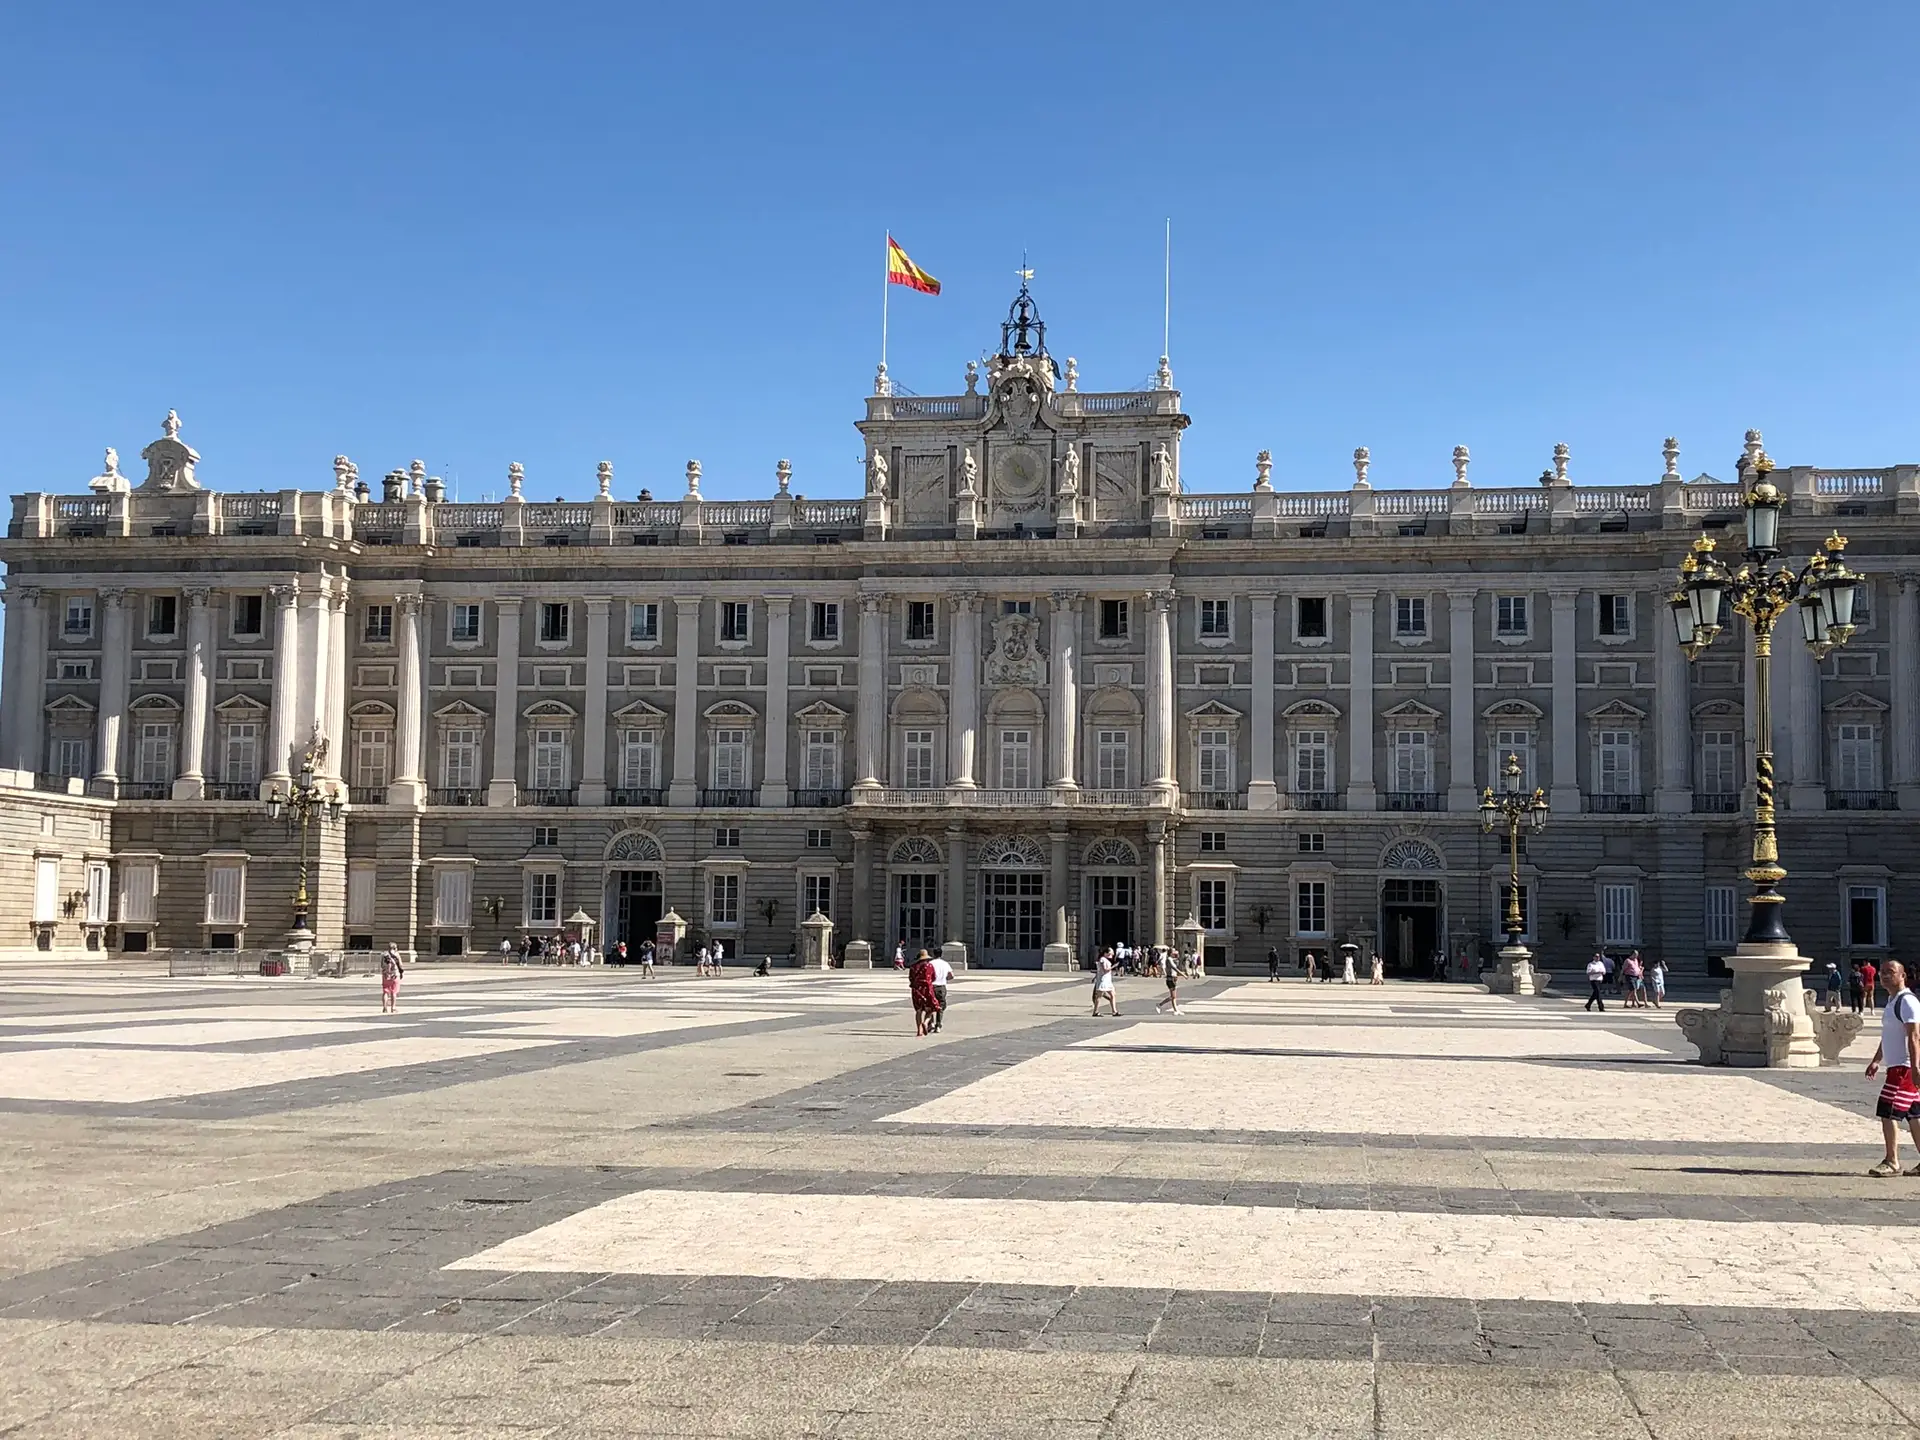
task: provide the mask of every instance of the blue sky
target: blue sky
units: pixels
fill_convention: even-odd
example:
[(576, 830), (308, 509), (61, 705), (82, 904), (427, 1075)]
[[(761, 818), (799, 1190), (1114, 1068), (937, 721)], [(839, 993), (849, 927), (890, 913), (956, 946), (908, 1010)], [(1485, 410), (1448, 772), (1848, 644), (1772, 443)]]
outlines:
[(337, 451), (371, 478), (418, 455), (472, 500), (524, 462), (531, 498), (590, 493), (596, 460), (615, 461), (617, 493), (678, 493), (686, 459), (702, 459), (710, 495), (765, 495), (783, 455), (807, 495), (859, 489), (857, 419), (878, 357), (881, 241), (888, 226), (946, 288), (938, 299), (894, 291), (891, 370), (920, 394), (957, 391), (965, 361), (992, 347), (1025, 249), (1056, 352), (1078, 356), (1084, 389), (1129, 388), (1150, 377), (1161, 346), (1161, 224), (1174, 221), (1172, 361), (1191, 416), (1184, 471), (1189, 489), (1245, 489), (1262, 446), (1289, 488), (1344, 486), (1354, 445), (1371, 446), (1376, 484), (1444, 485), (1453, 444), (1472, 447), (1476, 483), (1528, 483), (1564, 439), (1580, 482), (1644, 482), (1659, 473), (1662, 436), (1680, 437), (1683, 471), (1726, 473), (1749, 424), (1783, 464), (1878, 465), (1915, 460), (1915, 6), (1693, 3), (920, 7), (910, 6), (95, 5), (26, 7), (9, 16), (9, 85), (0, 92), (0, 419), (8, 429), (8, 491), (79, 489), (110, 442), (131, 458), (176, 406), (211, 486), (326, 486)]

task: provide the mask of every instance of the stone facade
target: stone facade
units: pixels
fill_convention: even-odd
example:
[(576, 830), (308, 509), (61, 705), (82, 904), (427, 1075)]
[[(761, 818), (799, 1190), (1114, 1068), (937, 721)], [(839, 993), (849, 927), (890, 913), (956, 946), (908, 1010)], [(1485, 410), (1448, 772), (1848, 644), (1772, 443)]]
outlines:
[[(1164, 362), (1154, 389), (1096, 395), (1058, 374), (1024, 293), (994, 359), (955, 396), (899, 396), (882, 373), (859, 424), (868, 458), (862, 499), (807, 500), (782, 461), (770, 501), (707, 501), (694, 462), (679, 500), (617, 500), (607, 464), (592, 502), (535, 504), (514, 465), (504, 500), (455, 505), (418, 462), (372, 491), (342, 457), (331, 489), (220, 493), (201, 488), (172, 415), (138, 485), (109, 465), (88, 496), (20, 495), (7, 538), (0, 950), (276, 945), (288, 924), (300, 838), (260, 803), (322, 738), (321, 784), (345, 792), (346, 816), (311, 833), (319, 943), (461, 954), (589, 914), (608, 938), (639, 939), (668, 908), (736, 953), (787, 955), (816, 903), (835, 921), (834, 945), (962, 942), (975, 964), (1068, 964), (1108, 939), (1163, 940), (1192, 915), (1215, 963), (1257, 963), (1360, 935), (1408, 967), (1496, 940), (1505, 838), (1482, 836), (1474, 806), (1499, 757), (1518, 752), (1554, 810), (1524, 859), (1532, 935), (1547, 969), (1577, 962), (1594, 943), (1637, 944), (1696, 974), (1742, 927), (1752, 721), (1742, 643), (1732, 636), (1689, 666), (1664, 614), (1678, 560), (1703, 529), (1737, 538), (1740, 479), (1683, 481), (1669, 441), (1664, 472), (1645, 484), (1576, 485), (1564, 446), (1536, 485), (1476, 488), (1462, 447), (1445, 489), (1374, 489), (1362, 449), (1351, 487), (1304, 491), (1262, 453), (1250, 489), (1198, 494), (1181, 474), (1182, 399)], [(1878, 954), (1915, 903), (1907, 813), (1919, 809), (1920, 470), (1779, 469), (1792, 555), (1840, 525), (1870, 608), (1854, 642), (1817, 663), (1797, 641), (1780, 646), (1776, 706), (1790, 925), (1810, 955)]]

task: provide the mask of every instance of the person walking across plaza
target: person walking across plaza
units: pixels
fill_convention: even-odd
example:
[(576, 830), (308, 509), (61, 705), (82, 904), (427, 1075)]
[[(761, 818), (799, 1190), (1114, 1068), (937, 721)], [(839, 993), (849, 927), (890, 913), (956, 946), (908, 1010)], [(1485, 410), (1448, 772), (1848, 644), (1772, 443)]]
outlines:
[(1837, 962), (1828, 960), (1824, 976), (1824, 987), (1823, 1010), (1838, 1011), (1843, 983), (1843, 978)]
[(1370, 978), (1369, 985), (1374, 986), (1384, 986), (1384, 961), (1383, 956), (1376, 952), (1370, 959)]
[[(1096, 959), (1092, 998), (1093, 1002), (1092, 1014), (1097, 1017), (1100, 1013), (1099, 1007), (1103, 997), (1108, 1004), (1112, 1015), (1118, 1015), (1113, 966), (1110, 959), (1103, 955)], [(1166, 968), (1169, 974), (1174, 968), (1169, 957)]]
[(1181, 967), (1170, 964), (1166, 969), (1164, 977), (1166, 996), (1155, 1008), (1155, 1014), (1169, 1007), (1175, 1015), (1181, 1014), (1178, 1003), (1178, 985)]
[(1852, 1013), (1862, 1013), (1864, 1002), (1864, 986), (1861, 961), (1856, 960), (1851, 965), (1848, 982), (1849, 1003)]
[(1342, 946), (1342, 953), (1343, 962), (1341, 980), (1341, 984), (1353, 984), (1357, 982), (1354, 965), (1356, 950), (1353, 946)]
[(1602, 990), (1607, 978), (1607, 965), (1601, 954), (1596, 952), (1586, 967), (1586, 974), (1590, 987), (1590, 994), (1582, 1010), (1591, 1011), (1597, 1006), (1600, 1012), (1605, 1013), (1604, 996)]
[(925, 1036), (933, 1030), (940, 1003), (935, 993), (932, 963), (927, 951), (921, 949), (907, 971), (911, 999), (915, 1015), (917, 1036)]
[(1862, 962), (1861, 972), (1866, 1012), (1871, 1013), (1879, 1007), (1878, 989), (1881, 988), (1879, 970), (1870, 959)]
[(932, 972), (932, 989), (936, 1002), (932, 1018), (932, 1031), (937, 1032), (943, 1028), (944, 1011), (948, 1004), (949, 988), (954, 973), (953, 966), (941, 955), (931, 955), (930, 960)]
[(1267, 955), (1268, 978), (1270, 983), (1279, 981), (1280, 976), (1280, 957), (1277, 947), (1270, 946)]
[(653, 940), (643, 941), (639, 951), (639, 959), (642, 979), (654, 979), (654, 970), (656, 955), (656, 948)]
[(1646, 1008), (1647, 1000), (1644, 982), (1644, 967), (1637, 949), (1629, 952), (1621, 968), (1624, 1002), (1627, 1008)]
[(400, 981), (404, 974), (404, 968), (396, 946), (391, 942), (381, 958), (380, 967), (382, 998), (381, 1007), (382, 1013), (397, 1012), (397, 994)]
[(1654, 1008), (1664, 1008), (1667, 978), (1667, 966), (1663, 959), (1656, 957), (1647, 968), (1651, 989), (1651, 1002)]
[[(1864, 1072), (1871, 1079), (1884, 1064), (1885, 1076), (1876, 1106), (1884, 1141), (1884, 1157), (1867, 1172), (1877, 1178), (1901, 1174), (1898, 1156), (1899, 1124), (1906, 1123), (1916, 1148), (1920, 1152), (1920, 1086), (1916, 1086), (1914, 1068), (1916, 1050), (1920, 1050), (1920, 1000), (1907, 988), (1904, 964), (1890, 959), (1885, 966), (1885, 982), (1889, 996), (1882, 1018), (1882, 1038)], [(1905, 1173), (1920, 1177), (1920, 1160)]]

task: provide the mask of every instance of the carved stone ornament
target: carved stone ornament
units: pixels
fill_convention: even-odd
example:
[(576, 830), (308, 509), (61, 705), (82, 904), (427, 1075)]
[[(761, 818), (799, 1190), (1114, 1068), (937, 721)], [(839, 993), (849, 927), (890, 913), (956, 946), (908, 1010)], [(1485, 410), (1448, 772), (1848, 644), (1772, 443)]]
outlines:
[(200, 489), (193, 473), (199, 457), (196, 451), (178, 439), (180, 424), (177, 412), (170, 410), (163, 425), (163, 436), (142, 449), (141, 458), (148, 462), (149, 472), (140, 489), (167, 492)]
[(1353, 464), (1355, 472), (1354, 489), (1371, 489), (1368, 474), (1370, 466), (1370, 452), (1368, 447), (1362, 446), (1355, 449), (1353, 456)]
[(1061, 498), (1074, 498), (1079, 495), (1081, 465), (1077, 449), (1069, 449), (1062, 463), (1059, 493)]
[(961, 467), (959, 495), (963, 498), (974, 498), (977, 494), (979, 470), (973, 451), (970, 447), (964, 450)]
[(1171, 495), (1175, 493), (1172, 461), (1166, 446), (1162, 444), (1155, 448), (1152, 458), (1153, 475), (1151, 493), (1155, 495)]
[(597, 467), (597, 478), (598, 494), (602, 497), (610, 497), (612, 492), (613, 474), (613, 466), (611, 461), (600, 461)]
[(889, 485), (889, 467), (884, 453), (876, 450), (869, 461), (866, 493), (868, 497), (882, 499), (887, 498)]
[(111, 494), (128, 492), (131, 488), (131, 482), (119, 472), (117, 450), (107, 446), (104, 456), (104, 472), (89, 481), (89, 488), (97, 493)]
[(1053, 370), (1050, 358), (1044, 355), (994, 356), (989, 369), (990, 397), (989, 429), (998, 424), (1017, 439), (1025, 439), (1032, 431), (1053, 391)]
[(993, 648), (987, 660), (985, 673), (988, 685), (998, 687), (1040, 687), (1046, 684), (1046, 666), (1039, 651), (1037, 619), (1030, 615), (1004, 615), (993, 622)]

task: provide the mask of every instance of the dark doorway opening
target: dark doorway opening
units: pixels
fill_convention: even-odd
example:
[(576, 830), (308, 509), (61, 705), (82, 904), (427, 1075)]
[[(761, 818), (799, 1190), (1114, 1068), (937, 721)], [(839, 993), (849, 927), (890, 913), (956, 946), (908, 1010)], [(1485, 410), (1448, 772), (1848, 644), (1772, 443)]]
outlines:
[(664, 912), (662, 875), (657, 870), (634, 871), (618, 871), (615, 876), (614, 907), (617, 928), (608, 938), (610, 943), (624, 940), (632, 953), (641, 943), (654, 938), (658, 921)]
[(1095, 875), (1090, 879), (1093, 917), (1093, 951), (1095, 955), (1124, 941), (1130, 943), (1134, 941), (1134, 876)]
[(1398, 975), (1425, 979), (1431, 972), (1433, 955), (1442, 933), (1439, 883), (1429, 880), (1389, 879), (1384, 884), (1382, 898), (1382, 928), (1380, 950), (1387, 970)]

